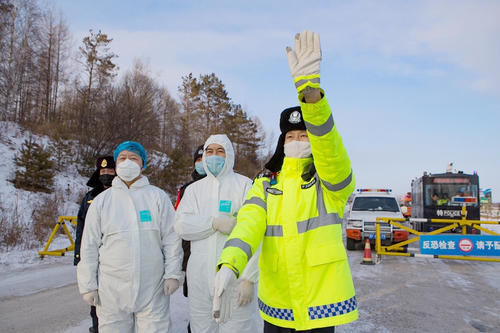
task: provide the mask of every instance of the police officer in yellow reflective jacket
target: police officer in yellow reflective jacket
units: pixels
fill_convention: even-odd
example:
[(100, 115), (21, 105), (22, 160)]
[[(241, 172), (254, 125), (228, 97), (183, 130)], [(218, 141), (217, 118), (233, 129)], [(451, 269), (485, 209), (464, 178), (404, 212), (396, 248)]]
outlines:
[(356, 297), (346, 253), (342, 239), (342, 218), (345, 204), (355, 185), (350, 162), (335, 124), (324, 91), (320, 89), (320, 70), (321, 52), (318, 34), (307, 30), (295, 36), (295, 49), (287, 48), (289, 65), (299, 96), (300, 106), (283, 110), (280, 120), (281, 134), (275, 154), (266, 166), (271, 171), (278, 172), (272, 176), (256, 179), (237, 217), (237, 224), (228, 238), (218, 263), (219, 270), (216, 277), (214, 304), (214, 316), (226, 321), (229, 309), (224, 293), (234, 282), (258, 247), (262, 243), (259, 265), (260, 275), (258, 290), (258, 302), (266, 333), (303, 331), (312, 332), (334, 332), (335, 326), (352, 322), (358, 318)]

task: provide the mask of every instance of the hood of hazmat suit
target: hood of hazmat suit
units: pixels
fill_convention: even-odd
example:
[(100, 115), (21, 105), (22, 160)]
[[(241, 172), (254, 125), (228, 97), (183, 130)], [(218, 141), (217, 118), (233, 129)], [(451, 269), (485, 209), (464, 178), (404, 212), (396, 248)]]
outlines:
[[(228, 236), (212, 228), (213, 219), (217, 216), (223, 214), (236, 218), (238, 211), (245, 201), (246, 193), (252, 187), (250, 179), (233, 171), (235, 155), (232, 144), (225, 134), (217, 134), (209, 137), (205, 143), (204, 150), (211, 144), (215, 143), (224, 147), (226, 155), (224, 166), (216, 177), (209, 171), (205, 161), (205, 150), (203, 154), (203, 163), (207, 176), (187, 187), (176, 211), (175, 230), (183, 239), (191, 241), (191, 254), (186, 272), (189, 290), (190, 314), (191, 328), (195, 331), (205, 332), (215, 331), (211, 325), (215, 323), (212, 317), (212, 301), (217, 262)], [(249, 262), (249, 266), (238, 277), (256, 283), (258, 279), (258, 258)], [(240, 325), (245, 327), (233, 327), (233, 332), (245, 332), (249, 329), (256, 329), (242, 319)], [(252, 302), (246, 306), (250, 309), (241, 317), (246, 316), (245, 321), (254, 313), (251, 307), (256, 305)], [(205, 322), (200, 324), (195, 317), (199, 314), (201, 318), (205, 313)], [(231, 319), (237, 321), (238, 313), (233, 312)], [(231, 321), (225, 324), (230, 332)], [(206, 303), (200, 300), (206, 298)], [(198, 303), (193, 306), (194, 302)]]
[(143, 176), (128, 188), (119, 177), (115, 177), (110, 188), (96, 197), (91, 204), (87, 213), (81, 248), (81, 260), (77, 267), (78, 286), (81, 294), (98, 289), (101, 306), (126, 312), (139, 312), (147, 306), (155, 295), (159, 295), (159, 290), (163, 291), (163, 280), (168, 278), (181, 279), (182, 248), (180, 239), (173, 229), (174, 211), (170, 200), (164, 191), (150, 184), (147, 178)]

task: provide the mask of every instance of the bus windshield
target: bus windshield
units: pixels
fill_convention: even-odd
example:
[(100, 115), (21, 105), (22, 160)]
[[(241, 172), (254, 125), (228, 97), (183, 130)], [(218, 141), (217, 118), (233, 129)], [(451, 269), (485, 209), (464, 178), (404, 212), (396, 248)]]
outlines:
[[(462, 203), (453, 203), (454, 197), (467, 198), (477, 198), (477, 185), (463, 184), (444, 183), (442, 184), (430, 184), (425, 186), (425, 206), (460, 206)], [(468, 205), (473, 206), (477, 206), (478, 204), (477, 200), (474, 201), (476, 202), (468, 203)]]
[(380, 211), (399, 212), (399, 207), (397, 202), (395, 198), (389, 197), (357, 197), (354, 201), (352, 208), (352, 211)]

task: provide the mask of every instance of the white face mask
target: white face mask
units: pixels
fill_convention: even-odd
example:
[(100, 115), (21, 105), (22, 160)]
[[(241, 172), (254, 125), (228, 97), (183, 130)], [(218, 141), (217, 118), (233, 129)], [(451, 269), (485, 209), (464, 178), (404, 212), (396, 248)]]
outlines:
[(284, 152), (286, 157), (299, 158), (304, 158), (308, 157), (312, 155), (311, 149), (310, 142), (306, 141), (300, 141), (294, 140), (294, 141), (284, 144)]
[(136, 163), (130, 160), (131, 159), (126, 159), (126, 160), (116, 165), (116, 172), (119, 177), (124, 181), (129, 182), (138, 177), (140, 173), (140, 166)]

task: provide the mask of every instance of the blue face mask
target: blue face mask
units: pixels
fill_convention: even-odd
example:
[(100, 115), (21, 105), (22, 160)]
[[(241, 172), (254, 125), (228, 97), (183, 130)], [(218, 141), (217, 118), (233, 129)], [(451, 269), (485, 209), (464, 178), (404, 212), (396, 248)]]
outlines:
[(200, 175), (206, 175), (206, 173), (204, 169), (202, 161), (198, 162), (195, 163), (195, 168), (196, 172)]
[(225, 162), (225, 158), (220, 156), (214, 155), (206, 157), (205, 156), (205, 161), (208, 169), (215, 177), (220, 173), (224, 166)]

